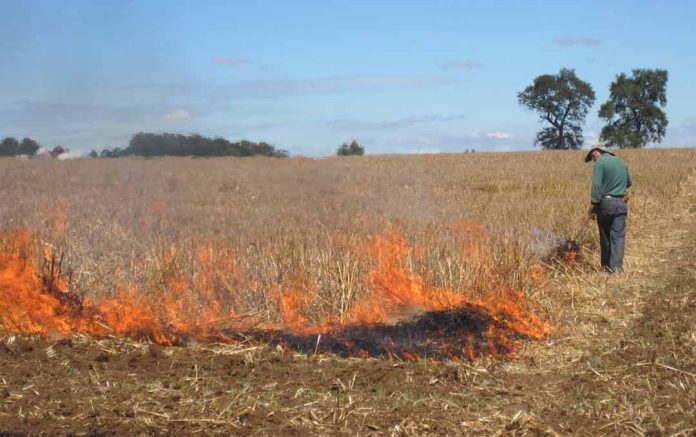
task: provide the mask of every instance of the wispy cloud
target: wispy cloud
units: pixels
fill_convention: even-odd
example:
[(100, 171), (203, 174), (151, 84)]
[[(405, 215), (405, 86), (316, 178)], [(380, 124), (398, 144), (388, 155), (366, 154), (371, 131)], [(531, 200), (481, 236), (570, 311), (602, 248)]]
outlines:
[(97, 121), (107, 121), (113, 123), (126, 123), (137, 122), (147, 113), (147, 109), (141, 106), (127, 105), (104, 105), (82, 104), (71, 104), (55, 102), (15, 102), (0, 110), (0, 117), (11, 121), (15, 125), (30, 125), (40, 127), (45, 126), (47, 130), (73, 123), (87, 124)]
[(195, 119), (189, 110), (179, 109), (168, 111), (160, 106), (149, 104), (125, 105), (103, 104), (77, 104), (53, 102), (15, 102), (0, 108), (0, 126), (12, 126), (11, 135), (20, 137), (27, 136), (34, 138), (46, 146), (63, 145), (71, 149), (85, 151), (106, 146), (122, 146), (127, 143), (131, 135), (140, 131), (178, 131), (178, 123), (184, 123)]
[(62, 145), (71, 149), (86, 151), (92, 148), (117, 145), (123, 145), (134, 131), (130, 126), (140, 126), (147, 117), (147, 110), (143, 107), (50, 103), (18, 102), (11, 107), (0, 110), (0, 125), (12, 125), (11, 135), (20, 137), (27, 136), (35, 139), (47, 147)]
[(480, 69), (484, 66), (480, 62), (473, 60), (468, 59), (463, 61), (451, 62), (441, 65), (440, 68), (444, 70), (463, 70)]
[(411, 149), (406, 153), (415, 154), (437, 154), (443, 152), (439, 149), (437, 148), (413, 148), (415, 149)]
[(435, 151), (442, 153), (462, 152), (467, 150), (486, 151), (503, 151), (526, 150), (532, 149), (533, 138), (522, 140), (516, 139), (512, 137), (504, 138), (486, 136), (478, 133), (466, 134), (457, 134), (427, 131), (427, 132), (413, 133), (409, 132), (408, 136), (395, 137), (384, 143), (384, 152), (391, 153), (415, 153), (420, 150)]
[(422, 115), (389, 120), (384, 120), (378, 121), (350, 119), (340, 120), (334, 120), (327, 123), (329, 126), (341, 129), (352, 130), (373, 130), (392, 129), (410, 127), (418, 124), (450, 122), (462, 120), (466, 118), (464, 115)]
[(557, 45), (563, 47), (588, 46), (595, 46), (600, 45), (602, 41), (596, 38), (588, 37), (564, 36), (558, 36), (552, 41)]
[(238, 95), (261, 97), (275, 97), (281, 95), (306, 94), (313, 94), (374, 91), (382, 89), (420, 87), (452, 83), (454, 81), (441, 78), (397, 76), (349, 76), (345, 77), (325, 77), (302, 79), (266, 80), (242, 83), (233, 86), (232, 91)]
[(248, 60), (244, 58), (238, 57), (221, 56), (219, 57), (214, 57), (210, 60), (213, 64), (223, 66), (228, 66), (244, 64), (248, 62)]
[(250, 81), (241, 81), (225, 84), (196, 81), (161, 83), (147, 82), (120, 87), (123, 92), (135, 96), (140, 100), (159, 105), (165, 97), (170, 104), (173, 100), (182, 105), (192, 102), (201, 105), (219, 104), (226, 106), (232, 98), (255, 98), (262, 99), (304, 95), (343, 93), (375, 92), (392, 89), (419, 88), (448, 85), (459, 81), (454, 78), (410, 76), (390, 76), (336, 76), (296, 79), (262, 79)]
[(163, 120), (170, 123), (183, 123), (191, 121), (193, 115), (188, 111), (184, 109), (179, 109), (165, 113), (162, 117)]
[(485, 137), (490, 138), (504, 139), (508, 139), (512, 138), (512, 134), (506, 132), (500, 131), (495, 131), (493, 132), (488, 132), (483, 134)]

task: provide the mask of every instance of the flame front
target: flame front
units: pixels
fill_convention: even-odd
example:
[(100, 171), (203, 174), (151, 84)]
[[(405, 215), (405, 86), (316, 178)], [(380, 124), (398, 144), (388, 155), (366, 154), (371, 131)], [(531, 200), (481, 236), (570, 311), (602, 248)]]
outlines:
[[(511, 289), (494, 271), (480, 272), (476, 294), (434, 286), (408, 266), (408, 258), (416, 250), (396, 231), (370, 237), (363, 246), (370, 268), (364, 282), (365, 287), (342, 317), (328, 316), (321, 323), (310, 323), (309, 312), (319, 297), (319, 292), (307, 275), (296, 274), (288, 283), (268, 288), (264, 294), (266, 307), (276, 308), (283, 323), (264, 322), (235, 310), (244, 307), (239, 289), (259, 291), (256, 281), (245, 279), (236, 267), (232, 250), (221, 245), (197, 243), (185, 254), (173, 249), (166, 251), (162, 261), (162, 278), (144, 289), (134, 284), (117, 284), (115, 296), (94, 303), (69, 290), (61, 271), (53, 268), (53, 254), (44, 254), (44, 266), (37, 266), (33, 233), (25, 231), (0, 232), (0, 326), (7, 331), (24, 334), (85, 333), (99, 336), (116, 334), (166, 345), (178, 344), (184, 339), (232, 342), (239, 333), (293, 349), (330, 351), (341, 355), (397, 357), (410, 360), (426, 356), (436, 358), (474, 358), (482, 354), (505, 355), (520, 348), (516, 338), (540, 338), (551, 332), (551, 326), (532, 313), (526, 305), (523, 291)], [(462, 248), (462, 254), (479, 263), (483, 262), (486, 234), (476, 227), (474, 234)], [(185, 274), (177, 267), (176, 258), (185, 255), (194, 257), (195, 271)], [(532, 278), (540, 275), (538, 265), (527, 272)], [(232, 325), (215, 323), (222, 320), (233, 321)]]

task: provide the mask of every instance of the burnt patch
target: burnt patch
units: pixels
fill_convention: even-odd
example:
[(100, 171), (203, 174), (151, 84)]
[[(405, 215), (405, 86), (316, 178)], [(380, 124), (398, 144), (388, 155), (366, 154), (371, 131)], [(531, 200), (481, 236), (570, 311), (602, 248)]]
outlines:
[(412, 320), (391, 325), (358, 325), (330, 328), (325, 331), (299, 334), (295, 332), (280, 330), (256, 330), (247, 332), (243, 334), (273, 346), (279, 345), (290, 350), (308, 354), (319, 353), (332, 353), (342, 357), (357, 357), (398, 358), (406, 360), (412, 360), (424, 358), (443, 359), (473, 359), (484, 354), (503, 355), (513, 352), (517, 347), (514, 341), (521, 339), (511, 334), (505, 321), (494, 318), (486, 309), (473, 305), (455, 309), (425, 312)]

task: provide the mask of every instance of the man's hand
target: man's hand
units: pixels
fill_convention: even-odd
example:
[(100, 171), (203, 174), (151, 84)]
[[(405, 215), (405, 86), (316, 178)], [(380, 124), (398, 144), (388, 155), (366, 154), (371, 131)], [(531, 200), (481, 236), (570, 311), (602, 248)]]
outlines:
[(588, 210), (588, 218), (593, 219), (596, 217), (598, 208), (599, 205), (596, 204), (592, 204)]

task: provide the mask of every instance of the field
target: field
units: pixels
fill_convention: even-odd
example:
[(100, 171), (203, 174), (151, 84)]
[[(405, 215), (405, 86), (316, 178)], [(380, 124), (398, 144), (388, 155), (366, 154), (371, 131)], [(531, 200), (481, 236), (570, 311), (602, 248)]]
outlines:
[(60, 161), (0, 160), (0, 344), (0, 430), (7, 435), (255, 434), (264, 435), (311, 434), (439, 435), (462, 434), (645, 434), (693, 435), (696, 431), (696, 329), (694, 325), (696, 272), (696, 149), (621, 150), (633, 177), (624, 275), (609, 276), (599, 271), (596, 225), (587, 217), (591, 168), (580, 152), (470, 153), (456, 155), (378, 156), (317, 159), (107, 159)]

